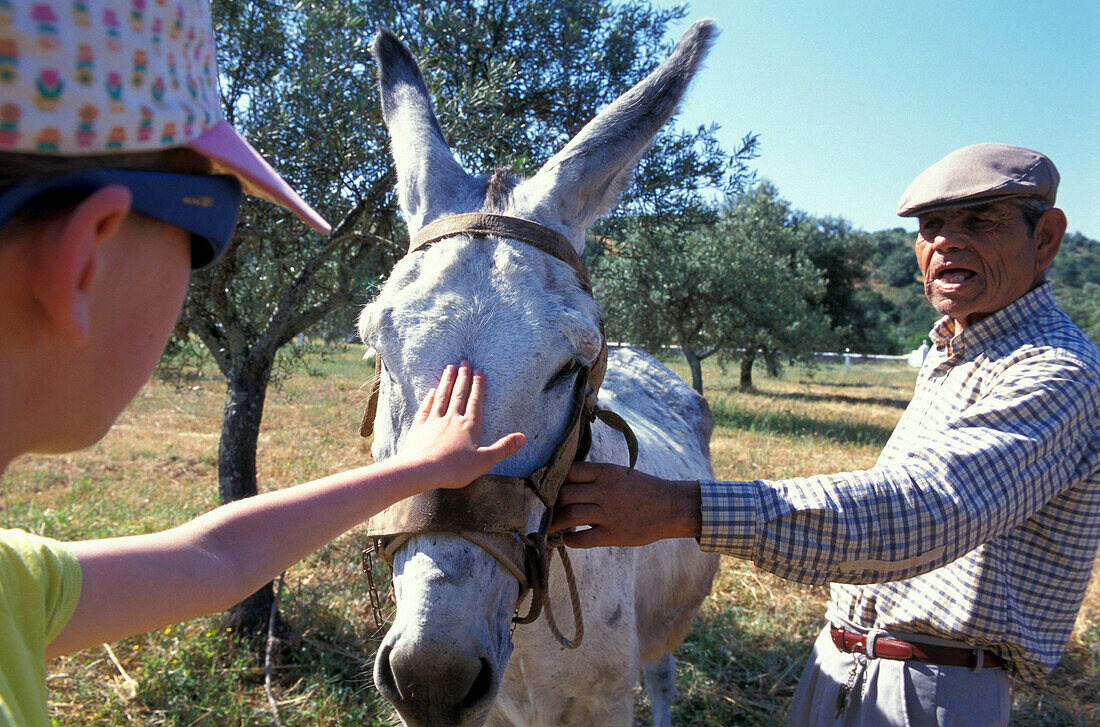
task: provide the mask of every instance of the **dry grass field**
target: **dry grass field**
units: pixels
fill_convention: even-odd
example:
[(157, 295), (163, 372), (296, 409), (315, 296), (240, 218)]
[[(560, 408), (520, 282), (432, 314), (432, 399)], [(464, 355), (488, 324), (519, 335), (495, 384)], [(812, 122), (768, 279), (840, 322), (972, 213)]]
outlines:
[[(157, 382), (148, 384), (103, 442), (75, 455), (22, 457), (9, 468), (0, 487), (1, 523), (64, 539), (125, 535), (173, 526), (217, 504), (216, 453), (224, 390), (216, 379), (177, 387)], [(717, 425), (712, 447), (715, 473), (719, 479), (778, 478), (871, 466), (911, 394), (915, 371), (896, 367), (790, 368), (777, 380), (758, 373), (756, 392), (737, 392), (736, 373), (710, 366), (703, 375)], [(263, 661), (240, 649), (212, 616), (52, 661), (48, 676), (54, 725), (170, 725), (174, 727), (274, 725), (265, 695)], [(674, 718), (681, 725), (780, 725), (811, 642), (822, 622), (826, 590), (785, 582), (743, 562), (727, 559), (680, 655), (679, 696)], [(378, 643), (359, 566), (362, 537), (352, 532), (287, 572), (281, 608), (296, 633), (281, 651), (274, 672), (275, 693), (283, 725), (389, 725), (394, 719), (371, 685), (370, 664)], [(259, 452), (261, 488), (278, 488), (365, 462), (370, 453), (356, 432), (365, 395), (359, 387), (369, 372), (354, 347), (334, 351), (269, 392)], [(1100, 725), (1100, 582), (1094, 581), (1066, 657), (1044, 688), (1018, 686), (1014, 725)], [(644, 697), (638, 697), (638, 724), (648, 718)], [(673, 360), (669, 364), (684, 377), (687, 369)]]

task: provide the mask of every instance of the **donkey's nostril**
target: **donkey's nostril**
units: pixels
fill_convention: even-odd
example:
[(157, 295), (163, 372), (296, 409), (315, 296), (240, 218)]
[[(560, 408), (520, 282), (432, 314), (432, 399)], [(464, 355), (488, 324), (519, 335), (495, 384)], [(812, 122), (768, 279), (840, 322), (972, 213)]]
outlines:
[(482, 707), (487, 700), (491, 700), (495, 694), (495, 688), (492, 665), (483, 657), (480, 661), (481, 668), (474, 680), (466, 696), (462, 702), (462, 707), (472, 710)]
[(446, 641), (447, 648), (440, 648), (440, 641), (428, 639), (423, 641), (398, 642), (381, 648), (375, 664), (375, 681), (380, 693), (394, 705), (406, 723), (417, 727), (461, 722), (472, 714), (488, 710), (499, 688), (492, 660), (470, 648), (454, 654), (455, 641)]
[(380, 650), (376, 658), (374, 672), (374, 678), (376, 686), (380, 692), (385, 698), (393, 703), (401, 699), (390, 661), (392, 646), (384, 645)]

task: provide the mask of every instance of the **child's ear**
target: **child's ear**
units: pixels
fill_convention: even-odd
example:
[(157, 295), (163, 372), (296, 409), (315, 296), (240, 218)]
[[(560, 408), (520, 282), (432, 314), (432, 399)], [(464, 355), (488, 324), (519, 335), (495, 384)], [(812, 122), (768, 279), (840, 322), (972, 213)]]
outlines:
[(109, 239), (116, 233), (130, 211), (131, 193), (125, 186), (113, 185), (97, 191), (77, 205), (65, 218), (60, 226), (51, 228), (54, 239), (43, 241), (42, 254), (37, 258), (33, 284), (35, 294), (48, 316), (61, 332), (75, 345), (81, 345), (88, 340), (91, 304), (90, 291), (97, 272), (97, 252), (101, 244)]

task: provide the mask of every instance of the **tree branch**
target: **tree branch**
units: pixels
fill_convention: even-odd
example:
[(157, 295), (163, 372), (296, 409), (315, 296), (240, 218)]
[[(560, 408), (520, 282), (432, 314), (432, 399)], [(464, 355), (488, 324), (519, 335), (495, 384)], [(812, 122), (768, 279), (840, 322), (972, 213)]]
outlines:
[[(272, 353), (302, 329), (292, 329), (290, 322), (296, 318), (294, 312), (300, 299), (321, 266), (343, 247), (356, 239), (355, 227), (368, 209), (382, 207), (382, 201), (396, 179), (396, 171), (391, 167), (385, 174), (373, 183), (370, 189), (318, 247), (283, 291), (255, 346), (258, 351), (267, 351)], [(325, 302), (331, 302), (335, 295)], [(297, 320), (306, 320), (300, 316)]]

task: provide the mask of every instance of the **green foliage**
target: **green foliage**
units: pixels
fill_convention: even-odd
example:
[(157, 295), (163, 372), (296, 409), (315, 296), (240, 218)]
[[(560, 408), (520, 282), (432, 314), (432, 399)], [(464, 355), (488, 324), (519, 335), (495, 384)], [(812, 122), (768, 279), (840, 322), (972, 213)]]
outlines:
[(1079, 288), (1090, 283), (1100, 285), (1100, 243), (1077, 232), (1071, 234), (1067, 234), (1063, 241), (1059, 252), (1047, 272), (1048, 278), (1068, 287)]
[(1053, 280), (1056, 300), (1072, 319), (1095, 341), (1100, 341), (1100, 242), (1090, 239), (1079, 233), (1073, 233), (1064, 239), (1058, 255), (1048, 270), (1047, 278)]
[(608, 0), (571, 0), (510, 2), (445, 0), (428, 5), (412, 0), (217, 0), (213, 2), (224, 105), (229, 119), (337, 229), (327, 239), (310, 232), (280, 208), (252, 198), (246, 198), (237, 235), (221, 265), (195, 275), (180, 331), (201, 339), (226, 377), (246, 366), (262, 368), (299, 332), (317, 327), (327, 340), (343, 340), (351, 335), (354, 315), (404, 250), (406, 237), (392, 189), (394, 178), (368, 51), (376, 28), (387, 27), (400, 34), (420, 60), (442, 124), (456, 153), (473, 172), (507, 164), (522, 173), (533, 171), (606, 104), (652, 69), (668, 50), (665, 35), (669, 22), (684, 16), (685, 9), (658, 10), (646, 2), (613, 3)]
[(823, 304), (827, 280), (823, 270), (815, 264), (806, 241), (821, 231), (806, 224), (771, 184), (764, 183), (738, 197), (725, 214), (717, 230), (719, 236), (727, 240), (735, 257), (729, 263), (726, 276), (739, 282), (735, 325), (727, 329), (726, 346), (750, 352), (758, 349), (783, 351), (787, 356), (796, 357), (821, 345), (830, 324)]
[(229, 120), (335, 228), (322, 238), (282, 209), (251, 197), (245, 200), (236, 234), (221, 263), (194, 275), (179, 329), (176, 362), (189, 363), (188, 348), (199, 340), (229, 384), (219, 456), (219, 487), (225, 500), (255, 493), (255, 447), (268, 383), (282, 373), (280, 350), (305, 330), (329, 341), (349, 339), (356, 314), (406, 248), (407, 233), (397, 208), (388, 136), (381, 119), (370, 48), (377, 28), (386, 26), (401, 36), (418, 57), (441, 122), (454, 150), (472, 173), (506, 165), (523, 174), (537, 168), (605, 105), (644, 76), (667, 54), (666, 28), (687, 12), (682, 8), (661, 10), (644, 1), (578, 0), (439, 0), (431, 5), (415, 0), (214, 0), (212, 7), (219, 44), (222, 102)]
[(1081, 329), (1096, 342), (1100, 342), (1100, 285), (1090, 282), (1085, 284), (1080, 288), (1072, 288), (1055, 284), (1055, 297), (1059, 304)]
[(825, 294), (825, 278), (806, 251), (805, 237), (826, 233), (803, 222), (770, 184), (764, 183), (736, 197), (734, 203), (711, 222), (680, 229), (677, 215), (661, 221), (642, 218), (639, 222), (620, 226), (625, 241), (613, 244), (598, 258), (594, 274), (596, 294), (603, 304), (609, 336), (655, 348), (670, 342), (680, 346), (693, 371), (693, 387), (701, 389), (700, 361), (716, 353), (721, 358), (735, 358), (742, 352), (782, 350), (789, 357), (810, 350), (820, 342), (829, 322), (820, 301)]
[(877, 246), (871, 236), (855, 229), (843, 218), (816, 218), (803, 214), (798, 222), (800, 243), (814, 265), (823, 275), (825, 286), (821, 304), (828, 318), (831, 331), (823, 343), (834, 351), (846, 350), (864, 353), (898, 353), (896, 340), (877, 323), (882, 313), (890, 305), (882, 295), (868, 286), (870, 271), (866, 262)]
[(339, 307), (365, 300), (365, 291), (389, 269), (401, 248), (393, 241), (402, 229), (393, 209), (385, 139), (381, 131), (377, 98), (370, 77), (369, 40), (380, 20), (375, 3), (341, 0), (326, 3), (268, 0), (249, 2), (223, 0), (213, 4), (222, 80), (223, 106), (229, 119), (327, 219), (344, 224), (325, 240), (277, 206), (246, 196), (237, 233), (222, 263), (194, 276), (180, 329), (199, 338), (227, 377), (247, 366), (269, 370), (277, 349)]
[(873, 251), (869, 258), (870, 278), (883, 303), (877, 307), (877, 314), (866, 324), (893, 342), (893, 350), (874, 351), (901, 354), (916, 349), (925, 338), (939, 316), (926, 299), (913, 250), (914, 234), (901, 228), (870, 233)]

